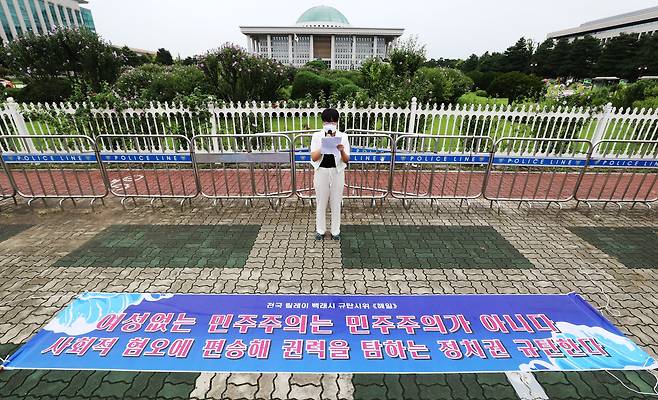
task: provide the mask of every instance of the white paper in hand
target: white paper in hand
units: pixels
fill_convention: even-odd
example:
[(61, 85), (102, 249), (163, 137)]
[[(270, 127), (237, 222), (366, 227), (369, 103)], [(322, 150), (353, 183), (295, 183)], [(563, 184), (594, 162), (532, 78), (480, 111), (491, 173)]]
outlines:
[(333, 155), (339, 158), (340, 153), (337, 147), (342, 141), (340, 137), (323, 137), (322, 142), (321, 151), (323, 155)]

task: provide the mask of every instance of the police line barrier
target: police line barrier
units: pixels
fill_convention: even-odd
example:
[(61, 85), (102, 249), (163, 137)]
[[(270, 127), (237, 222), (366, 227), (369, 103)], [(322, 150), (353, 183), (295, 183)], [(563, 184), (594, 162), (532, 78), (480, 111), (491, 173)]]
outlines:
[(37, 135), (25, 136), (0, 136), (0, 148), (4, 149), (2, 156), (10, 182), (18, 195), (27, 199), (30, 206), (34, 200), (59, 199), (60, 208), (65, 200), (70, 200), (75, 204), (77, 199), (90, 199), (92, 207), (96, 200), (101, 200), (108, 195), (108, 190), (104, 182), (102, 167), (98, 158), (94, 142), (88, 136), (72, 135)]
[(583, 175), (589, 163), (592, 147), (591, 142), (587, 140), (569, 139), (542, 139), (521, 137), (519, 138), (502, 138), (496, 142), (492, 156), (489, 163), (483, 197), (491, 202), (510, 201), (518, 201), (520, 206), (522, 202), (538, 202), (555, 203), (562, 207), (561, 203), (573, 200)]
[(593, 156), (575, 196), (578, 203), (583, 202), (590, 207), (592, 202), (604, 202), (604, 207), (609, 203), (614, 203), (621, 209), (621, 203), (630, 203), (633, 207), (637, 204), (643, 204), (650, 207), (650, 203), (658, 201), (658, 141), (605, 140), (596, 144), (593, 149)]
[(392, 178), (391, 195), (395, 198), (402, 199), (407, 208), (410, 200), (432, 200), (457, 199), (470, 205), (469, 200), (481, 198), (486, 178), (486, 172), (493, 149), (493, 141), (490, 137), (482, 136), (402, 135), (396, 141)]
[(278, 133), (276, 134), (250, 134), (228, 135), (200, 135), (193, 138), (201, 195), (215, 201), (226, 199), (269, 199), (274, 208), (284, 199), (290, 197), (294, 194), (293, 186), (292, 133)]
[[(382, 200), (388, 196), (390, 188), (390, 176), (392, 165), (392, 147), (393, 141), (390, 135), (384, 134), (366, 133), (362, 134), (348, 134), (350, 146), (350, 161), (345, 173), (345, 183), (344, 198), (351, 199), (369, 200), (373, 203), (378, 200)], [(315, 199), (314, 178), (314, 168), (312, 167), (310, 150), (312, 134), (297, 135), (294, 139), (295, 177), (295, 191), (298, 197), (305, 199)]]
[(0, 150), (0, 200), (11, 198), (16, 202), (15, 195), (16, 197), (16, 191), (14, 186), (11, 182), (9, 173), (2, 157), (2, 153)]
[(96, 140), (96, 145), (104, 168), (106, 184), (112, 194), (122, 199), (121, 204), (125, 206), (125, 200), (130, 199), (134, 200), (138, 198), (150, 199), (152, 205), (156, 199), (174, 199), (179, 200), (182, 208), (184, 203), (198, 196), (199, 192), (198, 176), (192, 143), (187, 137), (179, 135), (99, 135)]
[[(311, 135), (294, 132), (260, 134), (196, 136), (191, 139), (177, 135), (101, 135), (94, 141), (84, 135), (0, 136), (4, 173), (0, 172), (0, 193), (3, 198), (18, 194), (32, 202), (37, 199), (73, 200), (82, 199), (101, 200), (110, 193), (122, 199), (122, 204), (128, 199), (178, 199), (183, 204), (199, 195), (217, 201), (224, 199), (268, 199), (274, 205), (294, 194), (303, 199), (314, 199), (313, 172), (310, 162)], [(503, 201), (561, 203), (565, 201), (645, 204), (658, 201), (658, 141), (607, 140), (593, 146), (589, 140), (519, 138), (502, 138), (492, 145), (492, 138), (480, 136), (397, 135), (354, 131), (350, 133), (351, 159), (346, 175), (345, 198), (375, 201), (391, 196), (404, 201), (406, 206), (413, 200), (459, 199), (463, 201), (482, 197), (493, 202)]]

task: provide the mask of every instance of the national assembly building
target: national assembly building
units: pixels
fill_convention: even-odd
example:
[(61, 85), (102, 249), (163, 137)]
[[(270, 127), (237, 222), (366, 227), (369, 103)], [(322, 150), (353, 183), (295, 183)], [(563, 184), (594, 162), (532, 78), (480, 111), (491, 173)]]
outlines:
[(249, 52), (277, 60), (283, 64), (300, 67), (313, 60), (324, 60), (332, 69), (347, 70), (358, 68), (364, 60), (375, 57), (386, 58), (388, 54), (389, 45), (403, 34), (404, 29), (392, 28), (376, 28), (354, 27), (342, 13), (333, 7), (323, 6), (318, 6), (307, 10), (300, 16), (295, 25), (274, 27), (262, 26), (240, 26), (241, 32), (247, 36)]

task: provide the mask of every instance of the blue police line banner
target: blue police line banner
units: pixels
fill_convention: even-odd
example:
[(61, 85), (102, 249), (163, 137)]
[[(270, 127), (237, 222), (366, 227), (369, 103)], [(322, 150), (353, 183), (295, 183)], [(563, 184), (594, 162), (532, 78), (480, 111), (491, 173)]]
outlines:
[(656, 368), (654, 360), (616, 328), (579, 295), (478, 295), (362, 296), (327, 295), (273, 295), (119, 294), (88, 293), (81, 295), (5, 362), (6, 369), (50, 369), (197, 372), (423, 373), (611, 370)]

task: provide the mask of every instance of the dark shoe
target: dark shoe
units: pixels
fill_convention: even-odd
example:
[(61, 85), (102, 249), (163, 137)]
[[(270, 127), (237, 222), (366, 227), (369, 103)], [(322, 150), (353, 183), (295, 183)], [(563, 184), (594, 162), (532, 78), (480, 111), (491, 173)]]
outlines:
[(320, 241), (324, 239), (324, 235), (317, 233), (316, 232), (315, 239), (316, 241)]
[(332, 240), (336, 241), (340, 241), (341, 237), (340, 239), (340, 235), (332, 235)]

